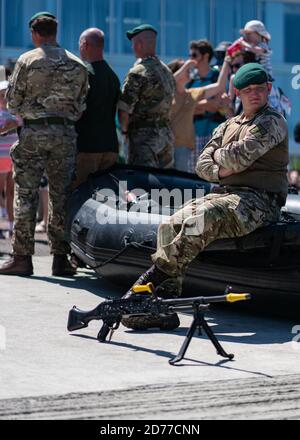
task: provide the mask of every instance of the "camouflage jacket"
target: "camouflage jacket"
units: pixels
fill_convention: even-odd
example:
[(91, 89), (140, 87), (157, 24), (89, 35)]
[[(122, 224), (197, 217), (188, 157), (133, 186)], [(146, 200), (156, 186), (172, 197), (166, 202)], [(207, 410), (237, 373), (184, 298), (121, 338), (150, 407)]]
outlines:
[[(266, 104), (255, 116), (252, 120), (244, 121), (244, 114), (228, 120), (216, 129), (211, 140), (205, 147), (198, 160), (196, 171), (200, 177), (212, 182), (218, 182), (222, 185), (251, 187), (260, 190), (270, 192), (287, 193), (288, 131), (286, 122), (283, 116)], [(219, 179), (219, 171), (221, 166), (226, 169), (234, 170), (234, 174), (228, 177)], [(216, 158), (214, 156), (217, 150)]]
[(21, 55), (17, 62), (12, 75), (9, 80), (9, 85), (7, 93), (8, 108), (11, 113), (19, 115), (25, 119), (35, 119), (52, 116), (65, 118), (76, 121), (80, 115), (86, 108), (85, 101), (88, 91), (88, 74), (86, 68), (79, 58), (57, 45), (44, 44), (40, 47)]
[(171, 107), (176, 87), (173, 75), (169, 68), (155, 56), (153, 57), (147, 57), (136, 62), (134, 66), (129, 72), (124, 83), (121, 98), (118, 105), (119, 109), (127, 112), (130, 116), (130, 124), (138, 126), (142, 122), (156, 123), (165, 122), (169, 123)]

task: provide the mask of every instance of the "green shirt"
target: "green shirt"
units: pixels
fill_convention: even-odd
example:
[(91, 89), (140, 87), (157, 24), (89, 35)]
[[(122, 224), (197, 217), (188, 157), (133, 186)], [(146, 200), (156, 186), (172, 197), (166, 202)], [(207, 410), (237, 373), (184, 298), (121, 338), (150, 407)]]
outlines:
[(116, 112), (116, 108), (120, 93), (120, 83), (117, 76), (105, 60), (93, 62), (87, 65), (89, 76), (89, 80), (90, 88), (87, 99), (87, 108), (76, 125), (78, 136), (77, 144), (79, 152), (90, 153), (118, 152), (118, 143), (115, 120)]
[(175, 92), (176, 84), (172, 73), (166, 65), (155, 56), (151, 56), (138, 60), (128, 74), (124, 82), (122, 93), (118, 106), (119, 109), (127, 112), (130, 116), (129, 126), (143, 122), (151, 122), (154, 127), (156, 122), (164, 121), (169, 122), (172, 102)]

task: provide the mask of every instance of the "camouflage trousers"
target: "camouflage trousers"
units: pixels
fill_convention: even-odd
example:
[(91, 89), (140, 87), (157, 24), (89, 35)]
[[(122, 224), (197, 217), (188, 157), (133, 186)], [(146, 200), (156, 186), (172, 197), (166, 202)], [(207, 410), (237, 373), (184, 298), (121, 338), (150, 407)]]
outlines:
[(151, 128), (129, 129), (129, 159), (128, 161), (130, 165), (134, 165), (158, 168), (172, 168), (174, 164), (174, 141), (172, 132), (168, 127), (160, 128)]
[(47, 126), (32, 126), (23, 128), (20, 133), (19, 140), (10, 150), (14, 168), (15, 190), (14, 212), (15, 220), (12, 244), (14, 255), (34, 255), (34, 236), (39, 196), (39, 189), (42, 176), (46, 173), (49, 183), (49, 216), (48, 235), (52, 254), (65, 254), (69, 252), (69, 247), (65, 239), (66, 202), (70, 194), (71, 182), (74, 174), (76, 150), (76, 133), (73, 126), (55, 125)]
[(231, 238), (247, 235), (263, 225), (279, 220), (281, 204), (277, 200), (276, 196), (269, 193), (259, 192), (246, 188), (237, 188), (233, 190), (226, 188), (216, 188), (213, 193), (209, 194), (202, 198), (193, 200), (186, 205), (166, 222), (160, 225), (158, 232), (157, 251), (152, 257), (153, 263), (164, 272), (175, 278), (177, 291), (180, 295), (184, 276), (188, 264), (194, 260), (200, 252), (204, 250), (209, 244), (218, 239)]

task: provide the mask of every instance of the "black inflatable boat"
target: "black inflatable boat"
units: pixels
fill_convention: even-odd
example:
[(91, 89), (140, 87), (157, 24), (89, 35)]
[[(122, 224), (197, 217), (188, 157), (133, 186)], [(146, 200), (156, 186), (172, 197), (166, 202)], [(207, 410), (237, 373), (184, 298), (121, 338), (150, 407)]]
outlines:
[[(176, 195), (170, 198), (168, 203), (162, 203), (160, 198), (156, 196), (166, 190), (171, 191), (175, 189), (184, 194), (183, 201), (210, 191), (210, 185), (193, 175), (185, 173), (136, 167), (116, 166), (105, 173), (91, 176), (88, 181), (75, 191), (70, 202), (69, 217), (69, 238), (72, 249), (78, 258), (95, 270), (96, 273), (122, 285), (124, 291), (151, 263), (150, 256), (156, 248), (156, 233), (158, 225), (165, 217), (178, 210)], [(247, 291), (253, 294), (252, 306), (266, 308), (277, 314), (298, 318), (300, 305), (300, 196), (292, 194), (288, 196), (287, 204), (283, 209), (281, 222), (259, 229), (253, 233), (241, 238), (214, 241), (191, 265), (187, 274), (184, 290), (188, 296), (203, 294), (207, 295), (223, 293), (227, 285), (231, 285), (235, 291)], [(244, 307), (251, 307), (248, 302)]]

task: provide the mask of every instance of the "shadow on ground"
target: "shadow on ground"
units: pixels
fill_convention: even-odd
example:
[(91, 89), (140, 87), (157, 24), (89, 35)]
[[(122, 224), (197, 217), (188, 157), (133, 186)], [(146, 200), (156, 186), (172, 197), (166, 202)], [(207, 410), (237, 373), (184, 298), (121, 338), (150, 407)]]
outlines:
[[(232, 311), (227, 308), (224, 310), (219, 306), (212, 306), (211, 310), (207, 315), (208, 321), (217, 335), (221, 342), (225, 342), (251, 344), (282, 344), (292, 341), (292, 328), (298, 323), (285, 319), (273, 319), (269, 317), (258, 316), (252, 312), (252, 314), (232, 308)], [(57, 278), (49, 276), (31, 276), (32, 281), (38, 280), (53, 284), (62, 286), (68, 289), (78, 289), (95, 295), (95, 306), (104, 299), (108, 297), (116, 298), (122, 296), (126, 291), (126, 287), (123, 288), (110, 282), (103, 278), (96, 277), (94, 271), (86, 269), (80, 269), (78, 273), (75, 277), (67, 278)], [(10, 250), (10, 240), (0, 240), (0, 258), (8, 258)], [(37, 242), (38, 250), (37, 254), (40, 255), (40, 249), (43, 255), (49, 254), (48, 246), (46, 246), (42, 236)], [(184, 326), (174, 331), (174, 333), (181, 337), (187, 334), (188, 327)], [(153, 331), (148, 330), (147, 334), (153, 333)], [(5, 249), (1, 246), (5, 242)], [(195, 336), (199, 339), (199, 334)], [(191, 321), (192, 323), (192, 316), (190, 316)]]
[[(210, 363), (199, 360), (193, 359), (186, 357), (181, 361), (173, 366), (177, 367), (190, 366), (200, 367), (204, 367), (208, 366), (222, 368), (230, 370), (249, 373), (260, 376), (269, 378), (274, 377), (258, 371), (242, 369), (234, 367), (234, 360), (224, 359), (220, 359), (220, 356), (215, 356), (220, 360), (215, 363)], [(133, 344), (117, 342), (113, 340), (109, 343), (115, 346), (129, 349), (133, 351), (148, 353), (158, 356), (166, 358), (170, 360), (174, 357), (174, 353), (169, 351), (153, 349), (151, 349)], [(71, 336), (80, 338), (87, 339), (94, 342), (98, 340), (96, 339), (98, 338), (89, 336), (77, 334), (72, 334)], [(199, 351), (199, 356), (201, 359), (201, 351)], [(214, 348), (212, 345), (212, 352), (214, 352)], [(180, 348), (180, 344), (178, 350), (178, 352)]]

